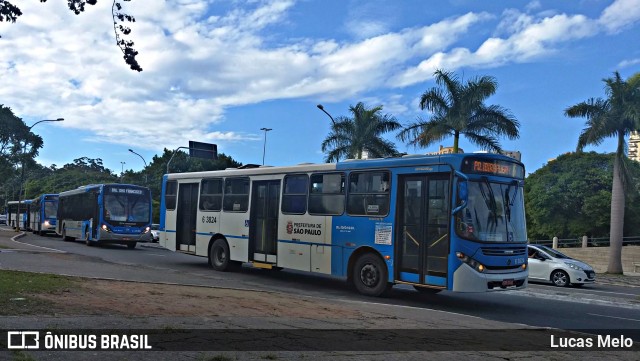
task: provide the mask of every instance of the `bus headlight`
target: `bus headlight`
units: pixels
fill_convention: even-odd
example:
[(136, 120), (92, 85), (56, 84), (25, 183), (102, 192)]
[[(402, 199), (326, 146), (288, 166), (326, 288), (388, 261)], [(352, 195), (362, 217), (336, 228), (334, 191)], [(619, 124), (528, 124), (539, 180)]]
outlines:
[(463, 262), (467, 264), (479, 272), (484, 272), (485, 268), (485, 266), (480, 263), (472, 258), (468, 257), (468, 256), (461, 252), (456, 252), (456, 256)]
[(111, 231), (107, 225), (105, 224), (104, 223), (101, 227), (102, 230), (107, 232), (111, 232)]
[(144, 233), (149, 233), (151, 229), (150, 227), (146, 227), (143, 232)]
[(47, 220), (44, 221), (44, 226), (49, 227), (50, 225), (49, 221)]

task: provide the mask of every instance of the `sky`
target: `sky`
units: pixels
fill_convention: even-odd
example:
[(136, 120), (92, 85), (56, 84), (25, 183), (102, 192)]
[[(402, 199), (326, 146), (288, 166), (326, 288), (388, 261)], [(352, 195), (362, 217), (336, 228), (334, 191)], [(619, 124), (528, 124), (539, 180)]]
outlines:
[[(504, 150), (520, 151), (528, 173), (532, 173), (557, 156), (574, 150), (586, 119), (564, 117), (565, 108), (593, 97), (606, 97), (603, 80), (618, 71), (624, 79), (640, 71), (640, 0), (534, 0), (450, 1), (396, 0), (136, 0), (122, 3), (125, 11), (137, 17), (130, 36), (140, 54), (137, 58), (144, 72), (130, 71), (114, 41), (110, 1), (102, 0), (75, 16), (63, 0), (35, 1), (13, 1), (24, 13), (15, 23), (0, 22), (0, 103), (11, 108), (29, 126), (42, 119), (65, 118), (64, 122), (42, 122), (31, 130), (44, 138), (37, 162), (60, 167), (80, 157), (101, 158), (105, 166), (116, 173), (129, 169), (139, 171), (165, 148), (187, 147), (190, 140), (217, 144), (218, 150), (243, 163), (266, 164), (275, 166), (325, 161), (320, 145), (330, 131), (331, 119), (315, 106), (320, 103), (334, 117), (349, 116), (349, 106), (362, 102), (369, 107), (380, 106), (404, 125), (430, 116), (419, 108), (419, 95), (436, 86), (432, 75), (437, 68), (456, 73), (463, 82), (482, 75), (494, 76), (498, 83), (497, 93), (485, 102), (507, 108), (520, 123), (520, 138), (499, 140)], [(452, 146), (452, 137), (424, 149), (405, 145), (390, 132), (385, 138), (395, 142), (399, 151), (413, 154), (437, 151), (440, 145)], [(585, 148), (600, 152), (616, 151), (613, 138), (596, 147)], [(478, 147), (461, 138), (460, 146), (467, 152), (479, 151)]]

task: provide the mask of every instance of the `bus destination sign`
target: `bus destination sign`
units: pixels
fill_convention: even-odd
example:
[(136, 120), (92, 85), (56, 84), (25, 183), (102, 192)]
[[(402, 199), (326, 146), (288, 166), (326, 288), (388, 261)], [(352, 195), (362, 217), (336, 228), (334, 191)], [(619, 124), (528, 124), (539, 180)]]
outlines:
[(491, 160), (476, 158), (467, 158), (463, 161), (462, 168), (463, 173), (490, 174), (512, 177), (520, 179), (524, 179), (524, 167), (521, 165), (513, 162), (498, 160)]

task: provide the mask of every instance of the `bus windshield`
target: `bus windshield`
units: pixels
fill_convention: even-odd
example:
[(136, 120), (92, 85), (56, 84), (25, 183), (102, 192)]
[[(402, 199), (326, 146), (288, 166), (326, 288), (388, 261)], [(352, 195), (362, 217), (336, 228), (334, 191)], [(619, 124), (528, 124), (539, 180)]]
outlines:
[(489, 182), (487, 177), (480, 181), (469, 181), (468, 186), (468, 204), (456, 215), (456, 230), (459, 236), (470, 240), (484, 242), (527, 242), (523, 192), (523, 187), (516, 182), (510, 184), (494, 183)]
[(125, 222), (148, 223), (150, 219), (150, 209), (149, 196), (147, 192), (141, 192), (141, 194), (106, 194), (104, 197), (104, 204), (105, 220), (116, 222)]
[(49, 201), (45, 201), (44, 204), (44, 217), (47, 218), (55, 218), (57, 214), (57, 208), (58, 204), (57, 202)]

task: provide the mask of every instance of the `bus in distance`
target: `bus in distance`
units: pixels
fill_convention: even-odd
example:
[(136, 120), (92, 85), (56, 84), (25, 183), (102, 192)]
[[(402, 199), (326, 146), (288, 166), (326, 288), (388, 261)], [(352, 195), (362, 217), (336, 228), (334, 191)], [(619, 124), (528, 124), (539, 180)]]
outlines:
[(56, 233), (56, 226), (58, 202), (58, 194), (42, 194), (31, 201), (30, 210), (30, 228), (32, 232), (43, 236), (46, 233)]
[(444, 290), (463, 292), (482, 292), (525, 288), (527, 284), (527, 242), (523, 192), (525, 167), (518, 161), (501, 154), (467, 154), (415, 155), (381, 159), (350, 160), (334, 164), (308, 164), (286, 167), (260, 167), (202, 172), (168, 174), (163, 177), (160, 218), (160, 244), (170, 250), (207, 257), (214, 270), (227, 271), (247, 262), (258, 268), (291, 269), (341, 277), (352, 283), (361, 294), (380, 296), (396, 284), (411, 285), (418, 291), (435, 293)]
[(149, 188), (127, 184), (95, 184), (80, 187), (76, 189), (59, 193), (59, 200), (56, 233), (62, 236), (64, 241), (82, 240), (89, 246), (104, 244), (108, 243), (125, 245), (131, 249), (135, 248), (138, 242), (147, 242), (151, 240), (150, 230), (151, 222), (151, 197)]
[(24, 200), (20, 201), (11, 201), (7, 202), (7, 225), (8, 225), (15, 229), (19, 227), (22, 230), (28, 230), (30, 223), (30, 208), (31, 200)]

